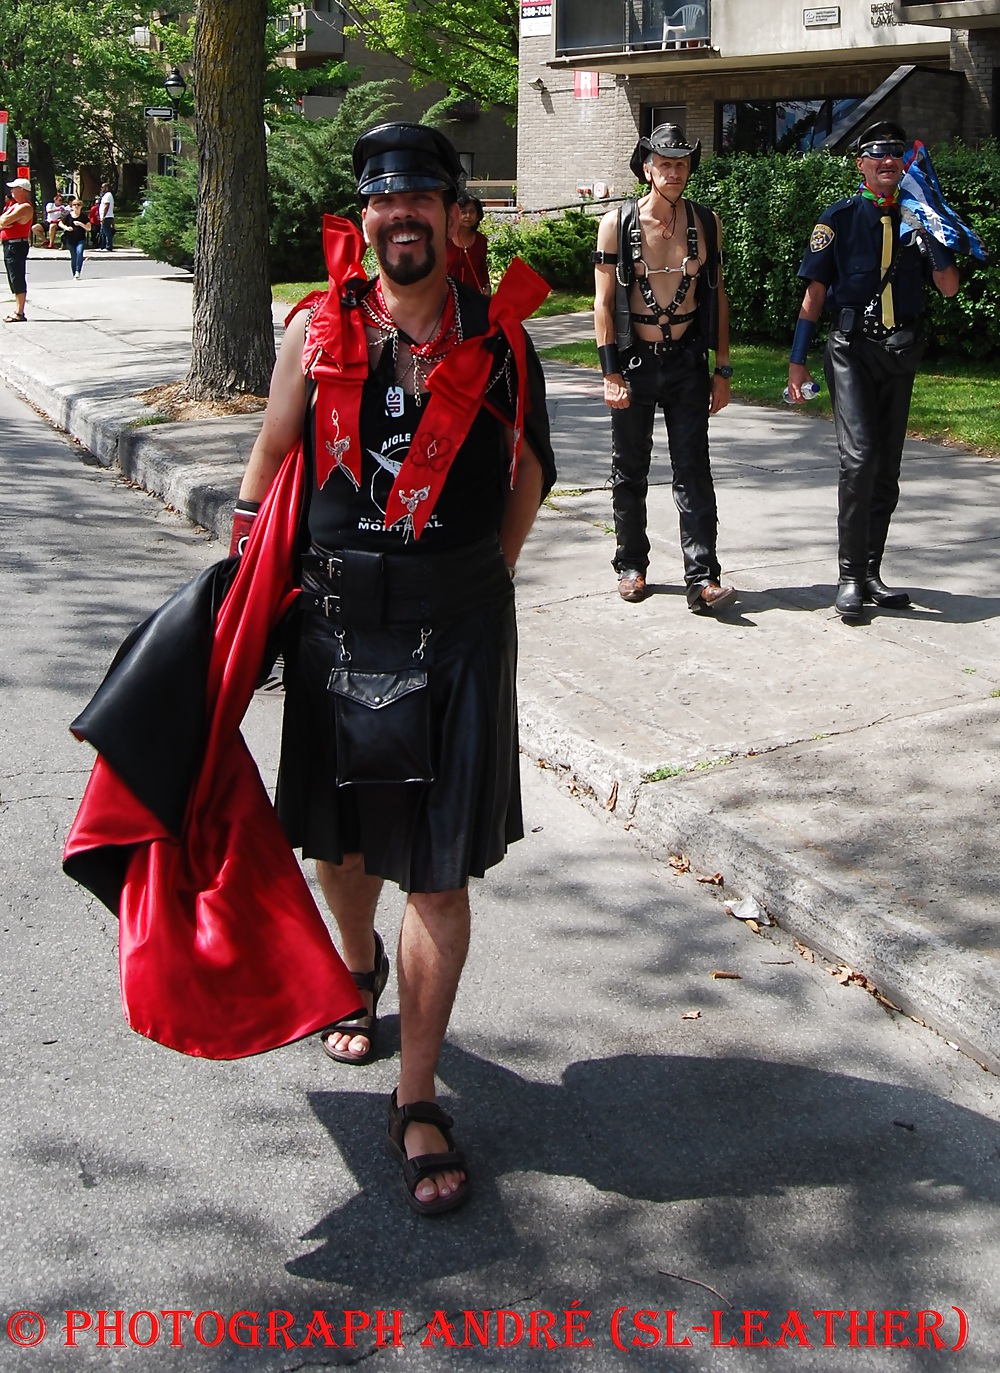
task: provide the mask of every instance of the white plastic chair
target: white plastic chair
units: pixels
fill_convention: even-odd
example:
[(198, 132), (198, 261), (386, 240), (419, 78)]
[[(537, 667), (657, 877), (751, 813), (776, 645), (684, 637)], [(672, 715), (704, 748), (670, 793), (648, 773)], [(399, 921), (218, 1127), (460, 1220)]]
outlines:
[(704, 5), (696, 3), (684, 4), (671, 16), (663, 16), (662, 48), (667, 49), (668, 43), (675, 44), (684, 40), (686, 35), (696, 29), (705, 13)]

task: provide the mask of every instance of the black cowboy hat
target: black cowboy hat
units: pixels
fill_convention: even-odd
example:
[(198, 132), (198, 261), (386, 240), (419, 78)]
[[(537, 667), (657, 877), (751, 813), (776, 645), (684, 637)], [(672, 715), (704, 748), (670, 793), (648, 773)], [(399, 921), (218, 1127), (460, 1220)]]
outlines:
[(448, 138), (435, 128), (407, 122), (390, 122), (379, 125), (363, 134), (355, 143), (352, 156), (354, 172), (358, 179), (358, 195), (364, 197), (379, 194), (420, 190), (449, 190), (457, 194), (464, 185), (464, 171), (457, 153)]
[(650, 135), (640, 139), (634, 151), (629, 166), (636, 178), (640, 180), (644, 179), (644, 165), (652, 152), (668, 158), (690, 157), (690, 174), (694, 173), (699, 164), (701, 156), (701, 144), (700, 139), (691, 145), (685, 138), (684, 131), (679, 125), (672, 123), (664, 123), (653, 129)]

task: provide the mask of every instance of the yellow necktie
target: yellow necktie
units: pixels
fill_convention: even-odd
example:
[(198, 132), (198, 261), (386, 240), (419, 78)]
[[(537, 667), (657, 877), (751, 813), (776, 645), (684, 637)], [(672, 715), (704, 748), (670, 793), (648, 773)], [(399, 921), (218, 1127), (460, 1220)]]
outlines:
[[(892, 262), (893, 250), (893, 228), (891, 215), (886, 214), (882, 216), (883, 237), (881, 270), (883, 277)], [(881, 313), (883, 325), (888, 329), (894, 329), (895, 325), (892, 286), (891, 279), (886, 284), (881, 296)]]

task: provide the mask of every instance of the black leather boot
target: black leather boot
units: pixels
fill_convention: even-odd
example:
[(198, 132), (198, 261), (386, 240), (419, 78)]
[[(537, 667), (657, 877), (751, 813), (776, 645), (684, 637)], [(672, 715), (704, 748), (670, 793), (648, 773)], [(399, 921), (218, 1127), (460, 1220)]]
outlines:
[(856, 578), (848, 578), (839, 580), (835, 604), (835, 608), (845, 621), (850, 622), (861, 620), (863, 616), (866, 583)]
[(879, 574), (879, 569), (870, 567), (864, 585), (864, 600), (881, 607), (890, 608), (903, 608), (910, 605), (910, 598), (906, 591), (899, 589), (892, 589), (886, 586), (882, 581)]

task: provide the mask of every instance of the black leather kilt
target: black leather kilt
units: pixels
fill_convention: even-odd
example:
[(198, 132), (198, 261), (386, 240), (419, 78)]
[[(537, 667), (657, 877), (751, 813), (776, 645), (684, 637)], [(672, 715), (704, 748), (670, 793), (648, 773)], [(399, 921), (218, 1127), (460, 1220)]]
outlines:
[[(492, 540), (442, 554), (331, 553), (315, 548), (304, 558), (302, 593), (285, 649), (286, 696), (276, 806), (290, 840), (305, 856), (339, 863), (349, 853), (363, 853), (367, 872), (395, 882), (406, 892), (455, 891), (502, 859), (508, 845), (522, 837), (515, 688), (516, 638), (513, 589), (497, 542)], [(379, 780), (345, 769), (346, 749), (371, 757)], [(395, 780), (384, 768), (398, 754), (401, 777), (426, 776), (433, 780)], [(415, 769), (414, 758), (426, 744), (427, 774)], [(365, 749), (366, 732), (371, 731), (372, 749)]]

